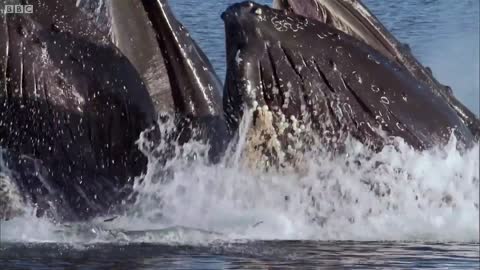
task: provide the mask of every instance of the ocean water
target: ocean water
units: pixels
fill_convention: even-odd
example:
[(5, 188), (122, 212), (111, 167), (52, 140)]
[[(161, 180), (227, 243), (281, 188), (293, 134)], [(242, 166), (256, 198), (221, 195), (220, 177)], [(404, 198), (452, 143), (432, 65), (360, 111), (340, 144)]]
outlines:
[[(170, 181), (158, 181), (155, 173), (160, 169), (151, 155), (148, 173), (135, 186), (140, 196), (132, 211), (111, 221), (106, 217), (88, 223), (55, 225), (48, 220), (33, 217), (27, 207), (25, 215), (0, 224), (0, 269), (367, 269), (480, 269), (479, 222), (479, 146), (463, 154), (456, 152), (454, 139), (447, 146), (417, 153), (399, 141), (397, 150), (388, 148), (368, 159), (361, 159), (369, 151), (353, 140), (348, 144), (347, 155), (333, 158), (322, 152), (308, 153), (304, 170), (278, 173), (249, 170), (241, 162), (242, 149), (235, 149), (220, 165), (208, 166), (200, 157), (192, 162), (185, 162), (185, 156), (205, 151), (205, 147), (192, 142), (184, 147), (184, 151), (165, 166), (173, 173)], [(406, 0), (401, 1), (365, 0), (366, 4), (402, 42), (408, 43), (417, 57), (431, 68), (439, 81), (451, 85), (460, 100), (479, 113), (479, 2), (475, 0), (449, 1)], [(225, 74), (225, 50), (221, 12), (234, 0), (170, 0), (175, 12), (206, 52), (220, 76)], [(361, 165), (356, 165), (355, 160), (361, 160)]]

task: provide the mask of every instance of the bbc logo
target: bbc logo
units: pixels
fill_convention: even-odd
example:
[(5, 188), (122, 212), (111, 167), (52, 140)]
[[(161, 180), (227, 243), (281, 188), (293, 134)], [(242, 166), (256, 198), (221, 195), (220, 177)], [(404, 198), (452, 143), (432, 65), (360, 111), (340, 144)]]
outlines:
[(4, 13), (9, 14), (21, 14), (26, 13), (24, 14), (29, 14), (33, 13), (33, 5), (5, 5), (4, 12)]

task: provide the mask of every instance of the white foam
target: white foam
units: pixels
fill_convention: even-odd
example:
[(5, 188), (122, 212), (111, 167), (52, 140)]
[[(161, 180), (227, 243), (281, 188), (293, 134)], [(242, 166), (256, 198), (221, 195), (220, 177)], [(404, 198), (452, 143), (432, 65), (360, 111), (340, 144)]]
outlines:
[[(139, 193), (139, 199), (128, 214), (106, 223), (100, 218), (96, 222), (68, 227), (53, 224), (47, 220), (34, 218), (29, 210), (26, 216), (2, 223), (1, 241), (58, 242), (162, 242), (176, 242), (195, 244), (218, 240), (253, 239), (375, 240), (479, 241), (479, 145), (462, 155), (455, 148), (456, 142), (453, 138), (448, 145), (419, 153), (400, 141), (396, 142), (399, 152), (390, 146), (368, 159), (363, 157), (371, 154), (367, 148), (352, 139), (348, 144), (347, 154), (333, 158), (327, 153), (321, 151), (309, 153), (308, 162), (300, 174), (290, 171), (284, 173), (252, 171), (243, 166), (239, 149), (217, 166), (209, 166), (202, 157), (207, 148), (203, 145), (193, 142), (176, 150), (176, 157), (168, 162), (165, 167), (158, 165), (157, 159), (150, 155), (148, 171), (141, 182), (137, 181), (135, 188)], [(162, 181), (155, 175), (164, 168), (173, 172), (173, 177)], [(245, 131), (236, 146), (244, 147)], [(145, 141), (140, 140), (140, 145), (153, 147)], [(161, 152), (165, 144), (160, 144), (156, 150)], [(355, 161), (360, 161), (362, 165), (356, 165)], [(162, 133), (168, 134), (168, 127)], [(249, 125), (244, 123), (243, 130)]]

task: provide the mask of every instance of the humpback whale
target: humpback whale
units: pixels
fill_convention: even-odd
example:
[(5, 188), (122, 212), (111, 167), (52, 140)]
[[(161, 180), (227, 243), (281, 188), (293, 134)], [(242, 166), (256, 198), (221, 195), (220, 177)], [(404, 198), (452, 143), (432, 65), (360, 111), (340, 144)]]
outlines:
[(122, 55), (98, 29), (95, 24), (73, 5), (64, 1), (31, 0), (24, 2), (36, 6), (33, 14), (2, 14), (0, 22), (0, 86), (3, 90), (0, 95), (0, 146), (8, 151), (10, 166), (22, 174), (32, 171), (31, 175), (16, 177), (18, 185), (27, 199), (40, 208), (57, 208), (58, 219), (83, 219), (107, 210), (113, 205), (120, 203), (128, 192), (128, 183), (145, 169), (146, 159), (136, 145), (140, 133), (155, 123), (155, 111), (149, 94), (138, 74), (127, 58)]
[(179, 143), (185, 142), (193, 138), (206, 142), (211, 145), (210, 154), (212, 161), (218, 159), (226, 145), (228, 136), (223, 114), (221, 94), (223, 87), (210, 62), (203, 52), (192, 38), (189, 32), (175, 17), (165, 0), (145, 1), (128, 0), (124, 1), (114, 1), (110, 0), (105, 2), (106, 7), (102, 7), (99, 2), (84, 1), (82, 5), (94, 4), (89, 10), (94, 10), (96, 16), (108, 26), (108, 34), (111, 40), (132, 63), (140, 74), (145, 82), (158, 114), (176, 114)]
[(177, 126), (173, 139), (181, 144), (192, 139), (198, 139), (211, 144), (210, 155), (212, 162), (219, 158), (226, 144), (228, 136), (220, 96), (222, 86), (207, 58), (193, 40), (186, 29), (176, 20), (165, 1), (107, 1), (105, 7), (96, 2), (83, 1), (29, 0), (23, 3), (35, 6), (36, 12), (32, 14), (2, 14), (0, 25), (0, 52), (2, 99), (0, 111), (0, 147), (6, 150), (4, 158), (24, 199), (36, 206), (38, 214), (46, 213), (59, 220), (82, 220), (115, 211), (132, 198), (133, 178), (145, 172), (147, 160), (136, 143), (142, 132), (149, 130), (149, 139), (159, 139), (157, 120), (159, 115), (174, 114)]
[(156, 34), (151, 25), (141, 1), (125, 0), (127, 1), (105, 1), (105, 15), (99, 17), (105, 18), (109, 36), (112, 41), (119, 49), (131, 62), (142, 77), (150, 94), (157, 112), (174, 112), (175, 110), (170, 83), (163, 58), (162, 54), (156, 40)]
[(185, 142), (193, 138), (210, 144), (210, 150), (209, 155), (212, 161), (218, 160), (225, 149), (228, 141), (229, 135), (224, 117), (221, 93), (223, 87), (220, 81), (207, 57), (193, 39), (188, 31), (175, 17), (170, 9), (166, 0), (141, 0), (155, 31), (159, 48), (162, 53), (169, 79), (175, 110), (180, 120), (180, 143)]
[(194, 138), (210, 144), (210, 159), (215, 163), (225, 152), (226, 145), (238, 131), (240, 121), (245, 115), (253, 113), (253, 127), (249, 130), (248, 155), (260, 166), (279, 164), (295, 158), (297, 153), (322, 143), (328, 150), (341, 151), (347, 137), (353, 137), (378, 151), (394, 137), (399, 137), (416, 149), (422, 150), (447, 141), (452, 133), (458, 138), (460, 147), (471, 145), (478, 133), (478, 119), (454, 98), (448, 88), (441, 85), (433, 77), (364, 7), (356, 2), (312, 0), (306, 1), (276, 0), (275, 9), (249, 2), (232, 5), (222, 16), (225, 22), (227, 50), (227, 73), (222, 102), (220, 81), (207, 58), (182, 24), (176, 19), (165, 0), (107, 0), (104, 7), (93, 1), (23, 0), (23, 4), (34, 4), (34, 14), (0, 14), (0, 87), (4, 90), (0, 95), (0, 146), (3, 150), (2, 156), (24, 199), (36, 206), (39, 216), (45, 213), (60, 221), (83, 220), (117, 211), (131, 200), (133, 179), (145, 172), (147, 160), (137, 146), (137, 141), (142, 132), (149, 129), (152, 140), (158, 139), (158, 120), (164, 113), (173, 114), (178, 128), (172, 139), (182, 144)]
[(254, 146), (268, 156), (288, 156), (304, 146), (311, 138), (312, 133), (326, 145), (339, 150), (348, 135), (379, 150), (392, 137), (400, 137), (408, 144), (419, 150), (447, 142), (453, 131), (463, 145), (471, 145), (474, 139), (469, 127), (443, 97), (432, 93), (428, 84), (418, 79), (396, 62), (359, 40), (322, 22), (286, 11), (274, 9), (248, 1), (230, 6), (222, 15), (225, 23), (227, 54), (227, 73), (224, 97), (224, 105), (230, 126), (235, 130), (246, 109), (254, 112), (252, 137), (261, 143)]
[(375, 16), (370, 11), (361, 1), (355, 0), (340, 0), (336, 1), (324, 0), (308, 0), (304, 1), (296, 0), (273, 0), (273, 7), (279, 9), (288, 10), (297, 14), (323, 22), (339, 30), (364, 42), (379, 52), (386, 57), (400, 65), (416, 79), (422, 82), (428, 86), (425, 90), (429, 90), (434, 94), (441, 97), (446, 100), (450, 107), (454, 109), (465, 124), (467, 125), (477, 141), (480, 140), (480, 119), (471, 111), (466, 107), (455, 97), (451, 88), (442, 84), (433, 76), (432, 72), (429, 68), (422, 65), (413, 55), (407, 44), (403, 44), (397, 40)]

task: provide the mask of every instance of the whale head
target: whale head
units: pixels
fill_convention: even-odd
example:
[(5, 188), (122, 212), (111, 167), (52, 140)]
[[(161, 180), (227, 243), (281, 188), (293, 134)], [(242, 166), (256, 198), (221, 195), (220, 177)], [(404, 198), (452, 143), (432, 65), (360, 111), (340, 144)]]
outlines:
[[(294, 158), (320, 140), (321, 144), (330, 149), (341, 151), (348, 135), (379, 150), (390, 137), (400, 137), (415, 148), (424, 149), (437, 143), (447, 141), (454, 128), (468, 141), (472, 136), (444, 99), (431, 93), (427, 85), (413, 76), (399, 64), (362, 41), (321, 21), (248, 1), (230, 6), (222, 16), (225, 22), (227, 55), (227, 73), (224, 91), (224, 107), (231, 129), (236, 129), (245, 115), (253, 115), (248, 137), (250, 148), (262, 151), (261, 156), (271, 157), (283, 153), (280, 157)], [(435, 121), (431, 120), (434, 114)]]

